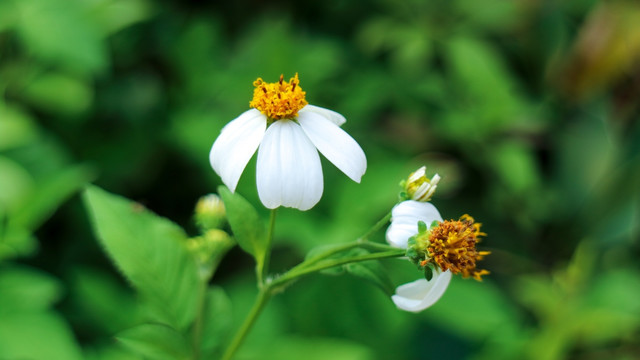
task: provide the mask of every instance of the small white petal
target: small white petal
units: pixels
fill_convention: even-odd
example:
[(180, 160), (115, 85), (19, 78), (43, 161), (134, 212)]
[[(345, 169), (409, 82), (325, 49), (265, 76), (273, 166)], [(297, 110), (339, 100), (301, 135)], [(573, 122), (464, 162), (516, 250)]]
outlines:
[(238, 117), (230, 122), (222, 129), (220, 134), (213, 144), (210, 154), (210, 163), (217, 174), (221, 177), (224, 184), (233, 192), (234, 192), (240, 177), (246, 166), (258, 147), (265, 133), (267, 122), (266, 116), (255, 109), (250, 109), (242, 114)]
[(313, 112), (308, 111), (299, 113), (298, 121), (307, 136), (320, 152), (340, 170), (353, 180), (359, 183), (363, 174), (366, 170), (367, 163), (365, 154), (356, 141), (338, 126), (326, 118)]
[(329, 120), (335, 124), (339, 126), (343, 125), (346, 121), (346, 118), (342, 115), (332, 110), (309, 104), (302, 108), (298, 113), (311, 112), (321, 115)]
[(424, 221), (428, 228), (433, 221), (441, 221), (443, 220), (438, 211), (433, 204), (426, 202), (420, 202), (412, 200), (407, 200), (395, 206), (392, 211), (391, 224), (387, 230), (386, 235), (387, 241), (393, 246), (401, 248), (407, 248), (408, 239), (418, 233), (418, 221)]
[(411, 312), (419, 312), (435, 304), (442, 297), (450, 282), (452, 273), (448, 270), (442, 273), (438, 270), (434, 270), (433, 277), (429, 282), (425, 279), (420, 279), (416, 281), (399, 286), (396, 290), (396, 294), (391, 297), (393, 301), (399, 309)]
[(269, 126), (259, 147), (257, 162), (257, 186), (260, 199), (265, 206), (272, 209), (280, 206), (291, 207), (303, 210), (307, 210), (314, 206), (321, 198), (323, 190), (323, 175), (319, 156), (315, 147), (307, 137), (299, 125), (293, 121), (284, 119), (276, 121)]

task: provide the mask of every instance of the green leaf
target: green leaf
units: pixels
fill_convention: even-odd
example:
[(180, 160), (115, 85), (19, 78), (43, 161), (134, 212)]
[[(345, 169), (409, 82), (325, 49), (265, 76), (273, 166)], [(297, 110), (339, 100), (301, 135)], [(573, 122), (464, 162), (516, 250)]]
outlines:
[(18, 108), (8, 106), (0, 102), (0, 150), (4, 150), (24, 145), (33, 141), (37, 138), (38, 132), (36, 127), (29, 116)]
[[(257, 352), (245, 358), (258, 358), (262, 360), (291, 360), (295, 359), (316, 360), (332, 359), (333, 360), (371, 360), (377, 358), (372, 350), (361, 344), (351, 341), (327, 338), (306, 338), (295, 336), (280, 336), (272, 341), (264, 348), (255, 350)], [(247, 350), (246, 355), (250, 354)]]
[(16, 312), (4, 314), (0, 314), (0, 359), (58, 360), (82, 360), (81, 350), (75, 341), (71, 330), (61, 317), (48, 311), (39, 311), (34, 313), (26, 312)]
[[(386, 295), (391, 296), (394, 292), (394, 285), (385, 268), (381, 265), (379, 261), (372, 260), (370, 261), (346, 264), (345, 267), (348, 273), (369, 281), (380, 288)], [(366, 251), (361, 254), (367, 253)]]
[(424, 268), (424, 272), (425, 278), (428, 282), (429, 281), (433, 278), (433, 271), (431, 267), (427, 266)]
[(266, 249), (267, 231), (264, 223), (255, 209), (250, 203), (237, 193), (232, 193), (224, 186), (219, 186), (218, 191), (224, 202), (227, 215), (228, 221), (233, 231), (234, 236), (242, 249), (246, 252), (254, 256), (257, 262), (262, 262)]
[(38, 183), (34, 190), (24, 202), (24, 206), (20, 207), (9, 220), (9, 226), (23, 228), (32, 231), (38, 227), (53, 214), (60, 204), (77, 191), (78, 191), (94, 176), (92, 170), (86, 166), (75, 166), (59, 171), (54, 175)]
[(93, 90), (90, 83), (81, 78), (62, 73), (50, 72), (35, 77), (23, 90), (23, 95), (28, 102), (35, 107), (46, 112), (50, 112), (64, 116), (69, 116), (80, 115), (88, 110), (93, 100)]
[(190, 349), (188, 343), (182, 334), (167, 326), (158, 324), (143, 324), (119, 333), (115, 338), (125, 347), (150, 359), (165, 360), (171, 360), (190, 359)]
[(0, 270), (0, 314), (28, 310), (43, 310), (47, 308), (60, 298), (62, 290), (59, 282), (49, 275), (38, 270), (25, 267), (11, 267)]
[(32, 0), (17, 2), (19, 14), (17, 26), (17, 32), (21, 39), (32, 54), (39, 58), (76, 71), (93, 72), (101, 71), (106, 67), (108, 60), (106, 48), (106, 42), (102, 41), (100, 31), (90, 19), (89, 14), (81, 1), (55, 0)]
[(211, 355), (203, 358), (216, 358), (214, 351), (220, 350), (221, 346), (225, 344), (230, 333), (232, 322), (232, 306), (231, 301), (224, 290), (219, 287), (213, 287), (208, 290), (207, 297), (207, 302), (204, 313), (204, 321), (202, 333), (201, 347), (203, 354)]
[[(346, 272), (353, 275), (364, 279), (371, 282), (378, 287), (389, 296), (394, 293), (394, 286), (386, 270), (378, 261), (372, 260), (370, 261), (358, 262), (350, 263), (322, 270), (321, 273), (327, 275), (340, 275)], [(320, 265), (324, 262), (339, 259), (348, 259), (354, 257), (365, 255), (371, 252), (361, 248), (353, 248), (348, 250), (339, 252), (325, 259), (319, 261)], [(333, 248), (339, 248), (344, 246), (344, 244), (336, 244), (332, 245), (322, 246), (314, 249), (309, 252), (306, 258), (311, 259), (315, 256), (325, 252), (329, 251)]]
[(184, 329), (194, 320), (197, 304), (199, 281), (197, 265), (186, 249), (184, 242), (188, 238), (182, 229), (167, 219), (158, 216), (145, 209), (140, 205), (118, 196), (113, 195), (97, 187), (89, 186), (84, 193), (84, 199), (90, 214), (95, 233), (108, 254), (120, 270), (151, 306), (161, 320), (179, 329)]

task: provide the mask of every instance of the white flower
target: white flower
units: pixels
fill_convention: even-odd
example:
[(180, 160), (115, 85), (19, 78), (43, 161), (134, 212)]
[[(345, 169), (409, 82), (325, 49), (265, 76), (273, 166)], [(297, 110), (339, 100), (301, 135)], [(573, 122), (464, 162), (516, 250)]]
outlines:
[(213, 168), (228, 188), (233, 192), (243, 171), (257, 149), (257, 186), (260, 199), (265, 206), (272, 209), (282, 206), (306, 210), (310, 209), (320, 200), (323, 190), (323, 176), (318, 150), (339, 169), (354, 181), (359, 182), (366, 169), (366, 156), (356, 141), (339, 127), (347, 120), (340, 114), (327, 109), (307, 104), (298, 83), (297, 76), (289, 81), (269, 84), (259, 79), (255, 82), (254, 99), (250, 104), (256, 108), (248, 110), (226, 125), (214, 143), (210, 153), (210, 161)]
[[(386, 234), (387, 241), (393, 246), (406, 249), (409, 238), (418, 234), (418, 222), (423, 221), (429, 228), (434, 221), (442, 221), (442, 218), (436, 208), (431, 203), (408, 200), (397, 205), (393, 208), (391, 222)], [(412, 312), (419, 312), (431, 306), (440, 299), (448, 286), (452, 275), (449, 270), (443, 272), (439, 269), (435, 269), (431, 280), (422, 279), (399, 286), (396, 290), (396, 294), (391, 297), (393, 301), (399, 309)]]
[(394, 207), (392, 211), (391, 225), (389, 227), (386, 234), (387, 241), (393, 246), (406, 249), (407, 245), (408, 239), (418, 233), (418, 222), (423, 221), (429, 227), (433, 221), (443, 221), (443, 220), (435, 206), (427, 202), (421, 202), (413, 200), (408, 200), (402, 202)]

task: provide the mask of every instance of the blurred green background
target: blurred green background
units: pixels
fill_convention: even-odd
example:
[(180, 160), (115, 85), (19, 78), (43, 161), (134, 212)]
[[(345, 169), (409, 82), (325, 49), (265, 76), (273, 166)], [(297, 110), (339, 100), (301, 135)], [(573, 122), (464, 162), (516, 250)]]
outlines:
[[(640, 100), (640, 5), (637, 1), (467, 0), (288, 1), (0, 0), (0, 359), (139, 359), (115, 343), (112, 335), (139, 323), (143, 317), (134, 294), (97, 243), (78, 193), (90, 182), (134, 200), (194, 232), (192, 208), (199, 197), (214, 190), (221, 182), (209, 166), (208, 153), (222, 126), (247, 109), (256, 77), (272, 81), (298, 73), (309, 103), (339, 111), (348, 119), (344, 127), (366, 151), (369, 166), (361, 184), (354, 184), (323, 158), (326, 187), (322, 201), (310, 211), (280, 210), (272, 269), (278, 273), (297, 263), (313, 246), (354, 240), (396, 203), (399, 181), (422, 164), (443, 177), (433, 202), (446, 219), (471, 213), (489, 235), (481, 245), (492, 252), (483, 265), (492, 272), (483, 283), (456, 278), (437, 305), (420, 314), (403, 313), (372, 285), (352, 277), (310, 276), (272, 300), (239, 354), (238, 359), (638, 359), (640, 352)], [(252, 259), (236, 248), (226, 257), (213, 281), (227, 292), (229, 313), (219, 318), (237, 326), (248, 310), (256, 293)], [(415, 279), (418, 274), (407, 261), (386, 261), (386, 266), (397, 284)], [(258, 206), (254, 158), (241, 179), (238, 191)]]

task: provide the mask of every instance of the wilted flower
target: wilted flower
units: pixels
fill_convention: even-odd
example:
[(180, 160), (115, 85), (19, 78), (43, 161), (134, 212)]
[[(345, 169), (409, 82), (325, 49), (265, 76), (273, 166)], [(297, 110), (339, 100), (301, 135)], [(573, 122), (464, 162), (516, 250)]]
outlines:
[[(433, 204), (426, 202), (420, 202), (413, 200), (407, 200), (395, 206), (392, 211), (391, 224), (388, 229), (386, 235), (387, 240), (392, 246), (407, 249), (409, 240), (418, 234), (418, 224), (423, 223), (428, 226), (435, 222), (443, 221), (440, 214)], [(392, 300), (399, 309), (412, 312), (419, 312), (435, 304), (444, 293), (451, 279), (451, 272), (435, 269), (431, 274), (430, 280), (422, 279), (399, 286), (396, 290), (396, 294), (392, 296)]]
[(266, 83), (260, 78), (254, 82), (255, 89), (253, 99), (250, 103), (251, 109), (245, 112), (225, 126), (214, 143), (210, 155), (210, 161), (213, 168), (230, 190), (234, 192), (243, 170), (258, 148), (257, 169), (257, 187), (261, 202), (268, 208), (276, 208), (282, 206), (308, 210), (320, 200), (323, 190), (323, 177), (318, 150), (339, 169), (354, 181), (359, 182), (366, 169), (366, 157), (359, 144), (339, 127), (347, 120), (337, 112), (308, 104), (296, 76), (284, 83), (282, 75), (277, 83)]
[(460, 274), (464, 277), (472, 277), (480, 281), (482, 276), (490, 273), (486, 270), (478, 270), (475, 263), (490, 252), (477, 250), (476, 245), (485, 234), (480, 231), (481, 224), (475, 222), (473, 218), (468, 215), (464, 215), (458, 220), (451, 220), (443, 221), (438, 211), (431, 203), (409, 200), (396, 205), (392, 211), (391, 224), (387, 231), (387, 241), (394, 246), (407, 249), (407, 255), (425, 274), (426, 279), (421, 279), (398, 287), (392, 298), (397, 307), (403, 310), (415, 312), (421, 311), (432, 305), (442, 296), (450, 281), (452, 274)]

